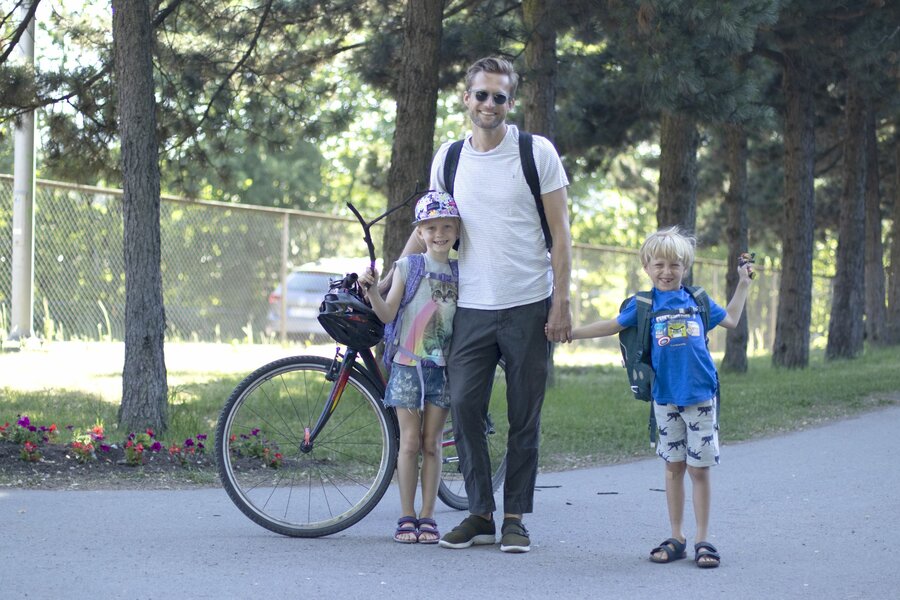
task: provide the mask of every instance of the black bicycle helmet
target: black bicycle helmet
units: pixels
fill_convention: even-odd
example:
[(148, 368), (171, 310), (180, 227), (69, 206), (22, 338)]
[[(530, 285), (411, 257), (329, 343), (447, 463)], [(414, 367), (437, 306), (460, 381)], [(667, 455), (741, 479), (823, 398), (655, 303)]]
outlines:
[(319, 309), (318, 321), (330, 336), (339, 343), (357, 349), (370, 348), (382, 340), (384, 332), (384, 325), (378, 318), (371, 307), (354, 291), (335, 286), (325, 295)]

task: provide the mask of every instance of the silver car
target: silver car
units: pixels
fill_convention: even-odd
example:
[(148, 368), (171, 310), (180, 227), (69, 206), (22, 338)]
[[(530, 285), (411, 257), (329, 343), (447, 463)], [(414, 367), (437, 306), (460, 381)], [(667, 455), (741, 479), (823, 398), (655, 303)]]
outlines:
[[(289, 273), (286, 280), (287, 293), (284, 305), (285, 319), (285, 332), (289, 337), (302, 338), (313, 337), (315, 341), (325, 343), (329, 338), (317, 320), (319, 306), (329, 287), (330, 280), (342, 277), (349, 272), (360, 272), (367, 267), (368, 260), (364, 258), (332, 258), (304, 264)], [(282, 296), (282, 287), (280, 283), (268, 297), (269, 308), (266, 321), (266, 332), (270, 335), (280, 335), (281, 330)]]

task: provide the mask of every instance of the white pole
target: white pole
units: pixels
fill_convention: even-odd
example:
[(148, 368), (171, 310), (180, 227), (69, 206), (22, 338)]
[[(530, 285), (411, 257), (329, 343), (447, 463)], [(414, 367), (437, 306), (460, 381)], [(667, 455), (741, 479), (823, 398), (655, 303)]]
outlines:
[[(34, 221), (35, 157), (34, 147), (35, 129), (34, 112), (30, 112), (22, 116), (15, 129), (14, 142), (14, 181), (12, 251), (12, 283), (10, 340), (23, 340), (33, 336)], [(18, 50), (24, 64), (33, 71), (34, 65), (34, 46), (35, 22), (32, 18), (19, 42)], [(23, 19), (27, 16), (31, 3), (26, 1), (21, 8)]]

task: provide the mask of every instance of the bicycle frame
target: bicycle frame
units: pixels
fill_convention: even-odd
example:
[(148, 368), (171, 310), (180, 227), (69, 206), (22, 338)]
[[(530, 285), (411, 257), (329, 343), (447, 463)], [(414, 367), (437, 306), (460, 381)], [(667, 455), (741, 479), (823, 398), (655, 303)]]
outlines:
[[(326, 376), (326, 380), (335, 382), (321, 414), (312, 430), (306, 428), (304, 432), (304, 439), (300, 446), (301, 452), (308, 453), (313, 449), (315, 440), (325, 426), (338, 405), (351, 373), (354, 369), (374, 385), (383, 399), (386, 386), (386, 381), (375, 357), (370, 348), (360, 350), (347, 347), (342, 357), (339, 346), (335, 353), (331, 368)], [(364, 368), (359, 367), (357, 358), (362, 358)]]

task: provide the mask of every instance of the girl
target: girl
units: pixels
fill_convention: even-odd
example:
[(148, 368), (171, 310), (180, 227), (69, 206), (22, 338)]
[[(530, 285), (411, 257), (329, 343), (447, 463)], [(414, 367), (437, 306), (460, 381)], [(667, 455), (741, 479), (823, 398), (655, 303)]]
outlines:
[[(415, 234), (425, 244), (425, 254), (406, 256), (397, 261), (386, 298), (382, 298), (376, 287), (377, 273), (370, 269), (360, 280), (368, 284), (367, 297), (379, 319), (393, 327), (393, 336), (386, 335), (386, 357), (392, 357), (385, 401), (386, 406), (395, 407), (400, 428), (400, 446), (397, 469), (402, 511), (394, 536), (395, 542), (434, 544), (440, 540), (440, 534), (433, 516), (441, 470), (441, 439), (450, 404), (445, 368), (457, 298), (457, 263), (448, 256), (459, 236), (459, 213), (454, 199), (445, 192), (429, 192), (417, 201), (415, 212)], [(420, 455), (422, 503), (418, 514), (414, 508)]]

